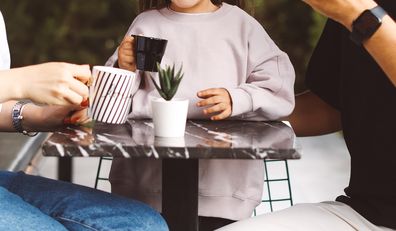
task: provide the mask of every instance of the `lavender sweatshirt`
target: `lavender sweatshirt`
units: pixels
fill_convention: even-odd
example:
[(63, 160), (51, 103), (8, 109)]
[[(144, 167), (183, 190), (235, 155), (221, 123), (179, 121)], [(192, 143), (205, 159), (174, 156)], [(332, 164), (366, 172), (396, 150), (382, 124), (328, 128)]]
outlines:
[[(198, 91), (210, 88), (227, 88), (233, 101), (232, 119), (257, 120), (275, 120), (290, 114), (294, 106), (294, 70), (288, 56), (280, 50), (257, 21), (239, 8), (225, 3), (216, 11), (211, 13), (197, 14), (178, 13), (166, 8), (144, 12), (135, 18), (126, 35), (136, 34), (167, 39), (168, 44), (161, 64), (183, 64), (184, 76), (176, 97), (188, 98), (190, 101), (188, 118), (208, 118), (202, 114), (202, 109), (195, 106), (199, 99), (196, 95)], [(199, 160), (199, 215), (219, 217), (236, 220), (251, 216), (253, 209), (261, 202), (264, 176), (263, 161), (257, 160)], [(161, 211), (161, 160), (138, 159), (134, 160), (114, 159), (110, 176), (113, 192), (141, 200)], [(147, 75), (134, 96), (131, 118), (151, 118), (150, 97), (158, 95)], [(113, 66), (117, 61), (117, 50), (105, 65)]]

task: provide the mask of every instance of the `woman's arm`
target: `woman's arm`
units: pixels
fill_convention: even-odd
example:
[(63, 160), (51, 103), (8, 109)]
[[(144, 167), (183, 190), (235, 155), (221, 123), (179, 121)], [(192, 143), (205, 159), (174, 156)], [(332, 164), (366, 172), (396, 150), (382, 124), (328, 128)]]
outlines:
[(310, 136), (321, 135), (334, 132), (341, 130), (341, 122), (340, 115), (339, 111), (332, 107), (310, 91), (305, 92), (296, 96), (296, 103), (295, 108), (291, 115), (286, 118), (291, 124), (297, 136)]
[[(363, 43), (364, 46), (371, 55), (386, 74), (395, 87), (396, 85), (396, 22), (389, 16), (384, 16), (381, 27), (377, 30), (373, 36)], [(352, 22), (365, 10), (374, 8), (378, 4), (372, 0), (303, 0), (308, 4), (318, 11), (327, 16), (339, 22), (352, 31)]]
[[(88, 118), (86, 112), (83, 108), (74, 106), (38, 106), (31, 103), (25, 105), (23, 113), (22, 127), (27, 131), (38, 131), (43, 132), (48, 131), (52, 131), (62, 127), (66, 124), (77, 124), (81, 123), (86, 122)], [(12, 122), (11, 112), (13, 107), (17, 101), (10, 101), (3, 103), (2, 109), (0, 113), (0, 132), (15, 132)]]
[(91, 75), (91, 73), (88, 65), (79, 65), (64, 63), (47, 63), (42, 64), (0, 71), (0, 102), (17, 99), (29, 99), (35, 102), (45, 104), (68, 105), (80, 105), (82, 101), (88, 97), (88, 88), (84, 83), (88, 82)]

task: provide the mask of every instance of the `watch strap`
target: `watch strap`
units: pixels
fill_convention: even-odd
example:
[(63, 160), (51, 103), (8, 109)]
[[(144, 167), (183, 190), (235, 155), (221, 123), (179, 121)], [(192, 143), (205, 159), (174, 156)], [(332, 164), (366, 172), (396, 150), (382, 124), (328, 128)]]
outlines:
[[(357, 19), (353, 22), (352, 27), (352, 31), (350, 34), (350, 38), (355, 44), (360, 45), (366, 40), (372, 36), (379, 28), (382, 22), (382, 19), (387, 13), (381, 6), (377, 5), (377, 6), (371, 9), (366, 10), (361, 13)], [(369, 14), (376, 18), (377, 22), (377, 23), (376, 27), (372, 28), (364, 28), (364, 32), (363, 30), (362, 32), (358, 25), (361, 21), (366, 21), (365, 16), (367, 16), (367, 14)]]
[(12, 122), (13, 126), (16, 131), (25, 135), (33, 137), (34, 136), (38, 134), (38, 132), (29, 132), (24, 129), (22, 125), (23, 115), (23, 110), (27, 103), (29, 103), (29, 101), (19, 101), (13, 106), (11, 114), (12, 118)]
[(377, 5), (377, 6), (373, 8), (370, 10), (377, 18), (382, 19), (386, 14), (387, 16), (387, 13), (381, 6)]

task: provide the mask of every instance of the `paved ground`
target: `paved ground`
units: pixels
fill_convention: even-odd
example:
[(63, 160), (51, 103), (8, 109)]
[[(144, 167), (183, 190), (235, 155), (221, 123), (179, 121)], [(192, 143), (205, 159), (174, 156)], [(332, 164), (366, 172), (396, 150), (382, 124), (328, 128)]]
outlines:
[(0, 170), (4, 170), (8, 168), (15, 157), (15, 153), (17, 153), (21, 148), (26, 141), (27, 141), (28, 137), (20, 134), (14, 133), (0, 133), (0, 160), (1, 158), (0, 165)]

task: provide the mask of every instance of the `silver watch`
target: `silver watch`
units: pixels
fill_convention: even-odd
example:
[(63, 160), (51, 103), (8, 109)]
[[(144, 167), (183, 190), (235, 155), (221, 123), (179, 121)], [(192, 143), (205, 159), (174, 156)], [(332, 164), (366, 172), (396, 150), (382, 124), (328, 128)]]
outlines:
[(12, 117), (12, 122), (14, 129), (18, 132), (31, 137), (35, 136), (39, 133), (37, 132), (29, 132), (24, 129), (22, 125), (22, 121), (24, 118), (22, 113), (24, 108), (29, 101), (19, 101), (13, 106), (11, 115)]

